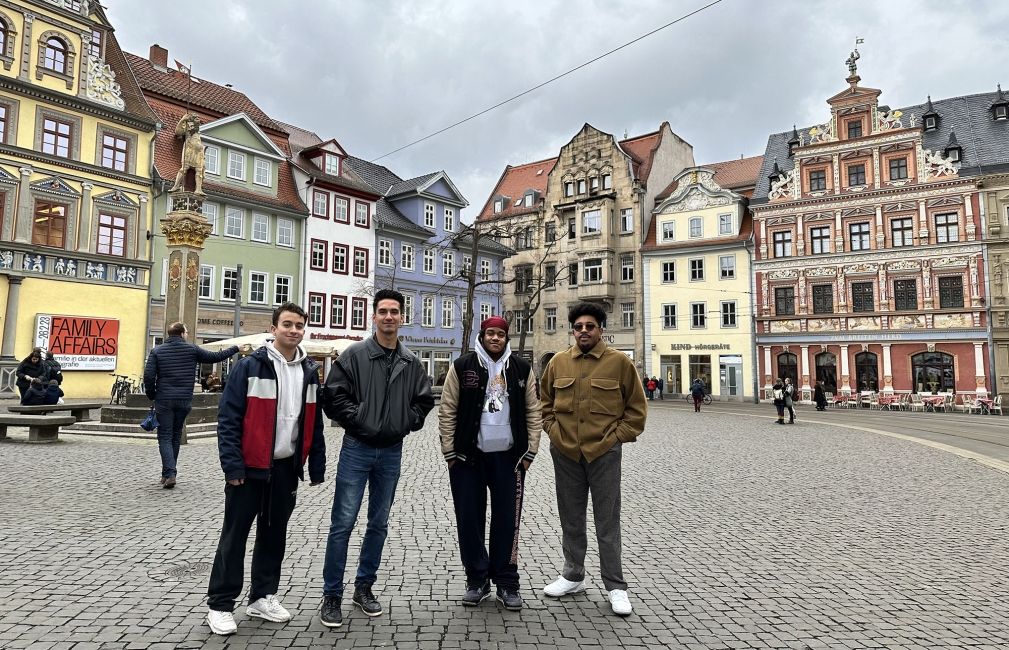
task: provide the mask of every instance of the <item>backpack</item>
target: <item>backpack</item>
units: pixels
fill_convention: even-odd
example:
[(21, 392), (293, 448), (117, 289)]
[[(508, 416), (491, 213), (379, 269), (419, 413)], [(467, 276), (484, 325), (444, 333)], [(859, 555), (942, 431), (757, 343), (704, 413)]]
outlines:
[(784, 400), (784, 393), (783, 389), (775, 388), (773, 391), (773, 400)]
[(647, 385), (647, 390), (652, 391), (654, 391), (657, 387), (657, 385), (655, 381), (650, 380)]

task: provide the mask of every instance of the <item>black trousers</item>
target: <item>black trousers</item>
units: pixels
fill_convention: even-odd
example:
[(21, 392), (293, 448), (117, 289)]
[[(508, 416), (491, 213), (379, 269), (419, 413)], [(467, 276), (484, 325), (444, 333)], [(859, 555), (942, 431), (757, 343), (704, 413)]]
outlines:
[(208, 588), (208, 607), (218, 611), (232, 611), (242, 591), (246, 547), (252, 524), (257, 521), (256, 539), (252, 558), (249, 603), (278, 592), (282, 564), (285, 552), (288, 522), (295, 506), (298, 481), (297, 456), (286, 459), (275, 460), (270, 480), (246, 479), (243, 485), (234, 486), (226, 483), (224, 522)]
[[(519, 585), (518, 560), (519, 527), (524, 490), (525, 471), (520, 464), (516, 469), (514, 457), (508, 452), (483, 453), (476, 450), (465, 462), (457, 461), (449, 470), (450, 483), (454, 502), (461, 557), (469, 585), (479, 585), (490, 578), (497, 586), (517, 589)], [(489, 554), (486, 543), (486, 514), (488, 490), (490, 494), (491, 514)]]

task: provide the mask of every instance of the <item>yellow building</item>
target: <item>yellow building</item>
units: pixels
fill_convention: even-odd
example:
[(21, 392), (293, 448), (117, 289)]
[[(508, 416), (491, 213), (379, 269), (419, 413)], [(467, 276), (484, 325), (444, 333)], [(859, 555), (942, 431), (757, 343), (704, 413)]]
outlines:
[(133, 376), (143, 373), (150, 257), (151, 156), (157, 121), (140, 92), (102, 8), (97, 2), (53, 1), (0, 2), (0, 330), (0, 396), (13, 390), (15, 367), (36, 345), (52, 351), (63, 366), (67, 397), (95, 397), (109, 395), (113, 372)]
[(657, 197), (642, 250), (644, 281), (646, 376), (661, 378), (663, 397), (689, 393), (691, 383), (699, 377), (715, 399), (741, 400), (754, 398), (756, 375), (753, 343), (751, 286), (752, 222), (747, 209), (747, 195), (752, 192), (761, 162), (761, 156), (685, 170)]

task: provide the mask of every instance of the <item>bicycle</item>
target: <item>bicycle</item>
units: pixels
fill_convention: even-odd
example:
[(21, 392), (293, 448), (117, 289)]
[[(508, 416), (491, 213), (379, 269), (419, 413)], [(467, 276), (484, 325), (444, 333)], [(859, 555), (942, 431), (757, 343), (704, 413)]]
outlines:
[[(702, 401), (704, 405), (709, 405), (712, 403), (712, 399), (711, 394), (705, 393)], [(689, 392), (684, 395), (685, 401), (692, 404), (693, 402), (693, 396)]]
[(111, 395), (110, 404), (122, 404), (126, 402), (127, 395), (133, 394), (139, 392), (137, 384), (126, 375), (121, 375), (114, 373), (109, 373), (116, 378), (111, 390)]

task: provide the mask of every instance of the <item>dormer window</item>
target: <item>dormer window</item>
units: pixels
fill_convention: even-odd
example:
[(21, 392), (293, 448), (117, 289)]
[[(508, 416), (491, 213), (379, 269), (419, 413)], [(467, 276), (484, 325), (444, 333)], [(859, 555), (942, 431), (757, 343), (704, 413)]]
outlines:
[(922, 124), (924, 132), (928, 132), (936, 130), (939, 124), (940, 118), (939, 114), (935, 110), (929, 95), (928, 97), (926, 107), (926, 109), (922, 116)]
[(795, 149), (799, 146), (801, 141), (796, 128), (793, 124), (793, 130), (790, 138), (788, 141), (789, 152), (789, 156), (794, 155)]
[(923, 122), (925, 131), (934, 131), (937, 127), (937, 122), (936, 117), (930, 116), (925, 118)]
[(524, 207), (532, 207), (533, 205), (534, 197), (533, 193), (527, 193), (524, 197)]
[(960, 162), (962, 157), (962, 149), (957, 140), (955, 133), (951, 130), (949, 140), (944, 150), (945, 156), (950, 162)]
[(847, 137), (849, 140), (861, 137), (863, 133), (862, 128), (862, 123), (861, 119), (854, 119), (847, 122)]
[(1005, 105), (995, 106), (993, 111), (995, 120), (1006, 120), (1009, 116), (1009, 106)]
[(1009, 100), (1007, 100), (999, 84), (997, 87), (997, 93), (996, 100), (991, 104), (990, 108), (994, 120), (1001, 121), (1009, 119)]
[(495, 199), (493, 206), (493, 212), (496, 214), (501, 212), (503, 208), (503, 203), (502, 199)]
[(779, 181), (783, 175), (783, 173), (778, 164), (776, 159), (774, 165), (772, 171), (769, 175), (768, 178), (771, 185)]
[(336, 176), (340, 176), (339, 166), (339, 157), (330, 153), (326, 153), (324, 156), (324, 169), (325, 173)]

